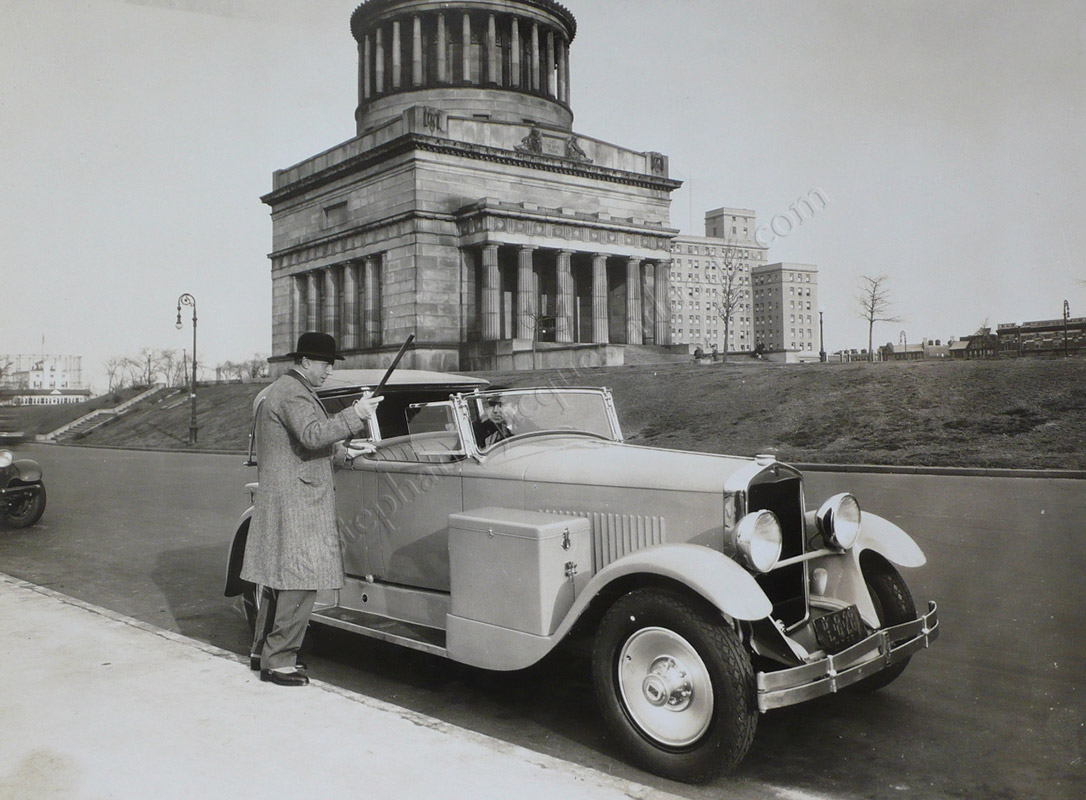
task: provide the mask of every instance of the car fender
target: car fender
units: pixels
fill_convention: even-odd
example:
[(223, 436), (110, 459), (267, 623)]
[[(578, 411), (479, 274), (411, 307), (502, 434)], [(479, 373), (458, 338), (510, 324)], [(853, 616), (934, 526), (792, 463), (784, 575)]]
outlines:
[(36, 483), (42, 481), (43, 472), (38, 462), (30, 459), (18, 459), (12, 462), (12, 467), (16, 474), (16, 479), (23, 483)]
[(582, 591), (570, 611), (569, 616), (576, 618), (587, 604), (609, 584), (622, 577), (634, 574), (644, 574), (664, 577), (686, 586), (701, 596), (730, 618), (742, 620), (756, 620), (769, 616), (772, 610), (772, 603), (750, 573), (730, 558), (715, 550), (696, 544), (677, 543), (657, 545), (637, 550), (612, 562), (595, 574)]
[(241, 516), (237, 524), (227, 563), (224, 596), (232, 597), (242, 594), (246, 587), (247, 582), (240, 578), (240, 574), (243, 563), (249, 528), (249, 523), (254, 509), (250, 506)]
[(874, 550), (896, 565), (908, 568), (920, 567), (926, 563), (926, 558), (922, 550), (909, 534), (892, 522), (867, 511), (862, 511), (860, 535), (854, 550), (856, 554), (863, 550)]

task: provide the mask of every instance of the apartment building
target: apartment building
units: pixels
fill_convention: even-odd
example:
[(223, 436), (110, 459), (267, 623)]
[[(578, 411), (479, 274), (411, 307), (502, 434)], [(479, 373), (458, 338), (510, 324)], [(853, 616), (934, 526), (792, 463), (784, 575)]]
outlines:
[[(754, 210), (722, 207), (705, 213), (705, 236), (679, 235), (673, 239), (670, 278), (672, 342), (698, 346), (707, 352), (715, 348), (722, 353), (754, 350), (751, 286), (752, 271), (765, 263), (767, 249), (755, 239), (756, 217)], [(724, 318), (729, 274), (733, 275), (733, 288), (736, 293), (726, 343)]]
[(797, 351), (801, 357), (817, 356), (819, 350), (818, 287), (818, 270), (815, 265), (781, 262), (754, 266), (751, 271), (753, 318), (753, 334), (755, 345), (762, 344), (766, 351)]

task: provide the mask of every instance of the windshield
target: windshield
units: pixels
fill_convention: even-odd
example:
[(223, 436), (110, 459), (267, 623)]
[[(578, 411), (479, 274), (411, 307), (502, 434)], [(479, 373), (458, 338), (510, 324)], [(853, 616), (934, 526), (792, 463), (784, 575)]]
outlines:
[(604, 393), (596, 390), (556, 389), (533, 389), (482, 393), (468, 398), (473, 419), (476, 423), (478, 444), (482, 447), (487, 447), (505, 438), (540, 431), (582, 432), (600, 436), (610, 440), (618, 440), (620, 435), (616, 424), (612, 425), (612, 416)]

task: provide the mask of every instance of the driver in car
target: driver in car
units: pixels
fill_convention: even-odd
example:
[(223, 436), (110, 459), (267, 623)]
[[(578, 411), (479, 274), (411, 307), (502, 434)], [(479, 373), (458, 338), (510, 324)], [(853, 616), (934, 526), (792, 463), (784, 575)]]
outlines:
[(476, 431), (476, 438), (481, 447), (488, 447), (513, 435), (512, 423), (515, 415), (514, 410), (501, 396), (491, 396), (485, 400), (486, 419), (480, 423)]

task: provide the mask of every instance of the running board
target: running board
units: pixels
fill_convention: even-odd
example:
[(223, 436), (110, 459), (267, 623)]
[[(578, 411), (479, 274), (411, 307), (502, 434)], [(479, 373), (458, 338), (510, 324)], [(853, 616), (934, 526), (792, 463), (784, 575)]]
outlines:
[(447, 658), (445, 631), (340, 606), (331, 606), (316, 610), (312, 613), (311, 620), (355, 633)]

